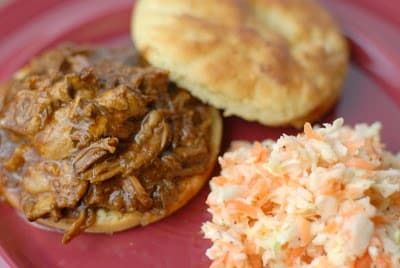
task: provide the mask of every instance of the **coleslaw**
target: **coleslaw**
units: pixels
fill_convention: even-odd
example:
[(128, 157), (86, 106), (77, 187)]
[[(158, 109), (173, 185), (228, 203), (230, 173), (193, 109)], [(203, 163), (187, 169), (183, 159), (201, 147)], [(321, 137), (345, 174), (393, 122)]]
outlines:
[(211, 192), (206, 201), (213, 219), (203, 224), (202, 229), (206, 238), (212, 240), (213, 244), (205, 254), (213, 261), (211, 267), (353, 267), (357, 268), (372, 267), (400, 267), (400, 154), (396, 156), (386, 151), (380, 140), (380, 123), (370, 125), (360, 124), (353, 128), (343, 125), (343, 119), (338, 119), (332, 123), (313, 128), (307, 122), (304, 127), (304, 132), (296, 136), (283, 135), (275, 142), (271, 140), (253, 143), (237, 141), (232, 143), (231, 149), (220, 158), (221, 174), (210, 181)]

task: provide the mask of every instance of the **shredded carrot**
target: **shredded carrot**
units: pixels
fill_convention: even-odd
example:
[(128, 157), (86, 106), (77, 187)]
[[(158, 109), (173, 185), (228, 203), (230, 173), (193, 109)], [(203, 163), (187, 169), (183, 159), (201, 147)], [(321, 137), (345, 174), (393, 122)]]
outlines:
[(248, 254), (249, 263), (252, 268), (261, 268), (263, 267), (262, 262), (262, 258), (258, 255), (254, 254), (250, 254), (249, 256)]
[(217, 176), (219, 177), (214, 177), (213, 180), (214, 183), (219, 186), (222, 186), (228, 183), (229, 181), (226, 177), (222, 176)]
[(342, 190), (343, 186), (342, 182), (336, 179), (336, 178), (326, 180), (321, 186), (319, 190), (320, 190), (321, 194), (326, 195), (334, 195), (338, 193)]
[(366, 253), (361, 257), (357, 258), (354, 264), (354, 268), (368, 268), (372, 267), (372, 260), (368, 253)]
[(243, 213), (243, 214), (252, 218), (257, 218), (257, 215), (258, 211), (255, 207), (244, 202), (240, 200), (234, 199), (228, 199), (230, 200), (226, 200), (225, 203), (226, 207), (232, 209), (238, 213)]
[(231, 256), (232, 255), (228, 253), (228, 258), (227, 258), (225, 263), (224, 266), (226, 268), (233, 268), (235, 267), (235, 263), (232, 259)]
[(257, 250), (256, 251), (257, 247), (256, 245), (253, 241), (249, 241), (249, 240), (245, 242), (246, 250), (246, 254), (250, 255), (254, 254), (252, 255), (256, 254)]
[(252, 151), (253, 155), (257, 157), (257, 160), (255, 161), (265, 161), (266, 158), (269, 152), (269, 150), (259, 142), (255, 142)]
[(299, 229), (299, 233), (301, 241), (303, 246), (309, 243), (312, 239), (312, 235), (310, 230), (311, 226), (310, 222), (302, 217), (297, 217), (297, 225)]
[(386, 224), (391, 222), (399, 218), (394, 215), (377, 215), (371, 218), (372, 222), (377, 225), (382, 224)]
[(394, 205), (399, 206), (400, 206), (400, 192), (395, 192), (397, 193), (392, 194), (389, 198)]
[(385, 254), (382, 254), (378, 256), (377, 257), (374, 261), (375, 267), (378, 268), (390, 268), (392, 267), (390, 258), (389, 256)]
[(333, 233), (337, 231), (338, 227), (336, 223), (334, 222), (331, 223), (327, 225), (326, 226), (324, 229), (325, 232), (329, 233)]
[(317, 140), (322, 141), (324, 140), (324, 138), (316, 133), (312, 128), (311, 124), (307, 122), (304, 126), (304, 132), (308, 138)]
[(343, 143), (346, 148), (351, 152), (354, 152), (363, 146), (364, 146), (365, 142), (364, 140), (358, 140), (354, 141), (346, 142)]
[(342, 212), (340, 216), (348, 218), (355, 215), (360, 214), (364, 211), (364, 208), (361, 206), (356, 206), (352, 207), (352, 208)]
[(319, 263), (319, 267), (328, 268), (338, 268), (332, 264), (326, 257), (322, 258), (321, 257), (321, 262)]
[(291, 266), (293, 265), (295, 260), (300, 257), (304, 253), (305, 249), (304, 247), (296, 247), (298, 248), (288, 249), (288, 255), (285, 260), (286, 265)]
[[(268, 196), (269, 190), (270, 187), (266, 181), (255, 178), (249, 182), (249, 191), (252, 191), (248, 193), (250, 194), (256, 198), (262, 198)], [(257, 177), (257, 176), (258, 175), (254, 176)]]
[(235, 164), (235, 160), (231, 158), (227, 157), (225, 158), (219, 158), (219, 162), (222, 169), (223, 168), (231, 166)]
[(377, 168), (369, 162), (365, 160), (360, 158), (355, 158), (355, 157), (346, 161), (346, 166), (348, 167), (352, 167), (360, 169), (371, 170), (373, 170)]
[(269, 201), (270, 202), (266, 202), (261, 208), (264, 213), (264, 214), (268, 214), (271, 213), (273, 208), (274, 208), (274, 204), (273, 203)]

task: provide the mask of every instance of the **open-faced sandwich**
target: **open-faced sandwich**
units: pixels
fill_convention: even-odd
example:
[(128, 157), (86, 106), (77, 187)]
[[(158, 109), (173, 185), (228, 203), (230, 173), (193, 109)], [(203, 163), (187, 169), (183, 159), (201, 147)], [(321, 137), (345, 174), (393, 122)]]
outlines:
[(198, 101), (186, 91), (169, 82), (167, 71), (141, 64), (133, 48), (110, 50), (69, 45), (54, 49), (33, 60), (25, 67), (16, 73), (13, 80), (0, 87), (0, 192), (10, 204), (19, 210), (28, 220), (66, 231), (63, 242), (67, 242), (82, 231), (111, 233), (140, 225), (145, 225), (165, 217), (184, 205), (206, 182), (215, 162), (219, 150), (222, 128), (221, 121), (217, 110)]

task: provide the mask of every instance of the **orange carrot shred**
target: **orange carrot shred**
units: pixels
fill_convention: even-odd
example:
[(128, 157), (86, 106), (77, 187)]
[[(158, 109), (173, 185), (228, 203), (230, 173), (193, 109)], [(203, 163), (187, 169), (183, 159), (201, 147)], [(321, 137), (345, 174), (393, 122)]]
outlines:
[(385, 224), (390, 222), (396, 219), (397, 218), (393, 215), (377, 215), (371, 218), (371, 219), (373, 223), (377, 225), (381, 224)]
[(216, 176), (218, 177), (214, 177), (212, 180), (213, 183), (219, 186), (222, 186), (229, 182), (229, 181), (226, 177), (222, 176)]
[(256, 161), (265, 161), (266, 157), (267, 159), (268, 153), (269, 153), (267, 148), (259, 142), (255, 142), (252, 151), (253, 155), (258, 157), (257, 158)]
[(312, 127), (310, 123), (306, 122), (308, 123), (305, 123), (304, 128), (304, 132), (308, 138), (317, 140), (322, 141), (324, 140), (324, 138), (315, 132)]
[(376, 167), (366, 160), (365, 160), (361, 158), (350, 158), (350, 159), (345, 162), (347, 163), (345, 163), (347, 167), (351, 167), (368, 170), (372, 170), (376, 169)]
[(262, 258), (259, 255), (255, 254), (250, 254), (249, 256), (248, 254), (248, 259), (250, 264), (252, 268), (262, 268), (263, 266), (262, 262)]
[(309, 221), (301, 217), (298, 217), (297, 219), (297, 223), (299, 230), (300, 239), (301, 239), (303, 245), (305, 245), (309, 243), (312, 239), (312, 237), (310, 229), (311, 225)]
[(389, 256), (388, 256), (385, 254), (381, 254), (374, 260), (376, 268), (391, 268), (391, 262)]
[(345, 142), (344, 145), (350, 152), (354, 152), (355, 151), (361, 147), (365, 144), (365, 141), (363, 140), (359, 140), (355, 141)]
[(337, 229), (337, 224), (334, 222), (333, 222), (329, 224), (324, 228), (324, 231), (328, 233), (332, 233), (336, 231)]
[(224, 200), (226, 206), (236, 211), (237, 212), (242, 213), (252, 218), (257, 218), (257, 209), (254, 207), (240, 200), (234, 199)]
[(371, 267), (372, 261), (372, 260), (368, 253), (366, 253), (361, 257), (357, 258), (354, 264), (354, 268), (367, 268)]
[(285, 260), (285, 264), (289, 266), (292, 266), (294, 263), (295, 259), (297, 259), (299, 257), (304, 254), (305, 248), (303, 247), (299, 247), (297, 248), (289, 249), (289, 252), (286, 259)]

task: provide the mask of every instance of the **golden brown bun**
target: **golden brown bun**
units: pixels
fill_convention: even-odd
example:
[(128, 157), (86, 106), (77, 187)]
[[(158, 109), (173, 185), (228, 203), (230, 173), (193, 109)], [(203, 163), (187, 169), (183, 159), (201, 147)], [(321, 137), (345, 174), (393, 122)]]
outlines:
[(188, 89), (195, 96), (217, 107), (225, 109), (225, 115), (237, 115), (245, 119), (273, 126), (288, 125), (302, 126), (305, 121), (312, 121), (323, 115), (335, 102), (340, 94), (348, 61), (348, 51), (345, 39), (341, 35), (337, 26), (328, 13), (317, 2), (310, 0), (188, 0), (142, 0), (137, 2), (132, 19), (132, 34), (137, 47), (147, 61), (156, 66), (170, 70), (170, 78), (180, 86)]
[[(149, 224), (164, 218), (177, 210), (186, 204), (193, 196), (197, 194), (204, 184), (208, 181), (210, 174), (214, 168), (219, 151), (222, 134), (222, 121), (218, 111), (216, 109), (210, 108), (212, 120), (213, 124), (211, 130), (210, 158), (206, 169), (203, 174), (183, 179), (179, 182), (179, 195), (175, 201), (167, 206), (163, 211), (157, 210), (153, 210), (143, 213), (136, 212), (132, 213), (121, 213), (117, 211), (98, 209), (96, 213), (96, 221), (92, 226), (85, 230), (85, 232), (98, 233), (111, 233), (125, 230), (136, 226)], [(66, 231), (70, 228), (73, 221), (64, 219), (57, 222), (47, 219), (39, 219), (36, 222), (46, 226)], [(17, 197), (10, 192), (6, 192), (5, 195), (9, 203), (15, 208), (19, 209), (19, 205)]]

